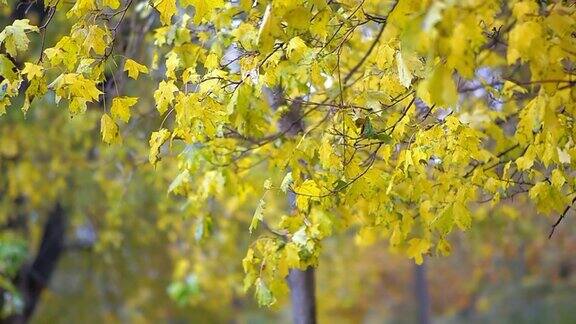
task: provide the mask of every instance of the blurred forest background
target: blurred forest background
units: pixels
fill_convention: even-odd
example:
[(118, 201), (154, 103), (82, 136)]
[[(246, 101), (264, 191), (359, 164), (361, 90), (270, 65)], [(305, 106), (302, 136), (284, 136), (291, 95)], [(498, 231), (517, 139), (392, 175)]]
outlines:
[[(472, 240), (459, 240), (451, 256), (439, 259), (429, 258), (424, 263), (432, 320), (436, 323), (574, 323), (576, 319), (575, 300), (576, 277), (574, 273), (575, 261), (570, 255), (576, 246), (576, 237), (561, 233), (551, 241), (546, 238), (547, 223), (522, 226), (506, 226), (503, 222), (498, 229), (487, 232), (477, 231)], [(75, 322), (81, 318), (86, 322), (97, 323), (110, 320), (124, 322), (160, 322), (183, 323), (193, 322), (220, 323), (291, 323), (289, 305), (267, 309), (258, 307), (251, 296), (235, 296), (229, 299), (213, 299), (191, 304), (180, 305), (165, 291), (170, 282), (171, 268), (164, 237), (158, 236), (147, 243), (133, 237), (126, 237), (125, 243), (115, 251), (103, 255), (92, 251), (73, 251), (65, 253), (50, 285), (39, 306), (35, 319), (37, 323)], [(419, 299), (417, 294), (416, 265), (401, 256), (387, 253), (387, 245), (378, 243), (369, 247), (347, 246), (332, 239), (328, 248), (340, 250), (338, 257), (323, 259), (317, 273), (319, 320), (325, 323), (398, 323), (417, 322)], [(574, 226), (574, 221), (568, 220), (566, 227)], [(531, 217), (529, 209), (521, 217)], [(129, 236), (132, 231), (127, 230), (122, 234)], [(155, 216), (147, 215), (151, 223)]]
[[(72, 120), (58, 108), (38, 100), (25, 119), (19, 110), (10, 110), (0, 120), (0, 262), (3, 315), (8, 316), (23, 307), (22, 287), (28, 290), (24, 279), (11, 284), (9, 278), (33, 274), (36, 265), (50, 268), (41, 282), (46, 284), (32, 317), (33, 323), (250, 323), (291, 322), (288, 300), (282, 300), (271, 308), (259, 308), (251, 295), (243, 293), (241, 260), (250, 242), (246, 235), (226, 235), (199, 249), (193, 243), (202, 240), (212, 221), (181, 214), (164, 188), (177, 174), (177, 166), (166, 165), (160, 172), (148, 164), (147, 136), (157, 125), (148, 124), (145, 117), (155, 112), (153, 101), (142, 100), (133, 114), (136, 121), (127, 127), (132, 134), (121, 147), (103, 145), (100, 140), (98, 111)], [(452, 254), (444, 258), (427, 258), (422, 266), (390, 251), (389, 246), (367, 230), (357, 233), (354, 229), (326, 241), (317, 274), (318, 315), (320, 323), (415, 323), (423, 312), (436, 323), (576, 323), (576, 237), (573, 217), (567, 217), (553, 237), (547, 239), (551, 219), (536, 215), (534, 208), (519, 195), (496, 210), (477, 205), (478, 223), (466, 237), (454, 234)], [(32, 9), (24, 13), (15, 1), (0, 8), (0, 26), (4, 27), (16, 17), (28, 17), (35, 26), (41, 21), (39, 12)], [(48, 30), (47, 42), (51, 43), (68, 28), (69, 22), (58, 17)], [(250, 223), (219, 220), (230, 233), (244, 233)], [(44, 242), (56, 242), (55, 262), (42, 260), (42, 253), (48, 252)], [(144, 95), (151, 90), (141, 81), (137, 86), (125, 84), (130, 93)], [(35, 34), (29, 56), (37, 55), (41, 43)], [(193, 264), (180, 257), (187, 254), (204, 261)], [(50, 226), (57, 227), (50, 237), (45, 236)]]

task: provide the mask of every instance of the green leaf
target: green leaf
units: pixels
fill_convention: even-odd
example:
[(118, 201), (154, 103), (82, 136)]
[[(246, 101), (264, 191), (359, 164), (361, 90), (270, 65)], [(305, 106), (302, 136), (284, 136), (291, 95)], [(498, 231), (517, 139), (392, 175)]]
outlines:
[(342, 180), (337, 180), (339, 181), (334, 182), (333, 187), (333, 191), (339, 191), (345, 188), (348, 184), (346, 181)]
[(255, 293), (256, 298), (259, 305), (260, 306), (269, 306), (273, 305), (276, 301), (276, 298), (274, 297), (269, 289), (261, 278), (257, 278), (256, 282)]
[(264, 216), (263, 213), (265, 208), (265, 204), (266, 204), (263, 198), (259, 200), (259, 202), (253, 216), (249, 229), (250, 233), (254, 232), (252, 231), (256, 229), (257, 229), (258, 223), (262, 221)]

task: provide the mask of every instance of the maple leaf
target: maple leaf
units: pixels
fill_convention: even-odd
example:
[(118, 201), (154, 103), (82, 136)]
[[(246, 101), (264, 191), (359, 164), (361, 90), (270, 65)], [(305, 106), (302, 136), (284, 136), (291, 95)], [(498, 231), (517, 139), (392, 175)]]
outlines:
[(276, 302), (276, 298), (274, 297), (269, 289), (261, 278), (256, 279), (256, 286), (255, 293), (257, 301), (260, 306), (269, 306), (275, 303)]
[(411, 72), (407, 65), (401, 52), (399, 50), (396, 54), (396, 58), (398, 70), (398, 77), (402, 85), (407, 88), (411, 85), (412, 79), (413, 77)]
[(77, 97), (82, 98), (88, 101), (97, 101), (99, 97), (103, 92), (99, 90), (94, 80), (88, 79), (82, 75), (75, 73), (64, 74), (62, 81), (57, 89), (60, 88), (66, 87), (69, 92), (69, 97)]
[(35, 78), (41, 78), (43, 75), (43, 70), (44, 70), (42, 66), (27, 62), (24, 62), (24, 67), (21, 72), (22, 74), (27, 75), (28, 80), (31, 80)]
[(423, 254), (427, 253), (430, 247), (430, 244), (428, 240), (416, 238), (413, 238), (408, 242), (409, 246), (407, 250), (407, 256), (414, 259), (416, 264), (420, 264), (419, 265), (423, 263), (423, 259), (422, 254)]
[(109, 144), (116, 143), (120, 142), (119, 131), (118, 127), (112, 118), (108, 114), (104, 114), (101, 118), (101, 130), (102, 138), (104, 142)]
[(164, 81), (161, 81), (158, 88), (154, 93), (154, 98), (156, 102), (156, 107), (161, 115), (167, 111), (167, 107), (171, 104), (175, 97), (173, 93), (179, 90), (175, 85), (173, 80), (169, 80), (168, 82)]
[(4, 54), (0, 54), (0, 75), (1, 75), (5, 78), (10, 81), (15, 81), (13, 80), (17, 79), (17, 75), (15, 71), (15, 66), (11, 59), (9, 57)]
[(133, 97), (117, 97), (113, 99), (111, 107), (110, 112), (113, 118), (118, 119), (126, 123), (130, 118), (131, 115), (130, 108), (136, 104), (139, 98)]
[(224, 6), (224, 0), (182, 0), (181, 2), (184, 7), (189, 5), (193, 6), (195, 11), (194, 16), (194, 23), (199, 24), (203, 21), (210, 21), (210, 17), (215, 9), (220, 8)]
[(268, 52), (273, 49), (274, 43), (274, 36), (276, 31), (275, 29), (276, 19), (272, 15), (272, 5), (268, 4), (261, 21), (257, 37), (259, 46), (263, 52)]
[(127, 71), (129, 77), (135, 80), (139, 77), (139, 73), (148, 73), (148, 69), (146, 66), (142, 65), (131, 59), (126, 59), (125, 63), (124, 64), (124, 71)]
[(107, 47), (108, 40), (109, 34), (106, 30), (96, 25), (89, 26), (83, 45), (88, 52), (92, 49), (98, 55), (104, 55)]
[(7, 53), (14, 57), (18, 56), (18, 52), (23, 52), (27, 50), (30, 42), (26, 31), (32, 31), (39, 32), (38, 28), (29, 24), (29, 19), (21, 19), (19, 20), (15, 20), (12, 25), (6, 26), (2, 32), (0, 32), (0, 45), (4, 44)]
[(175, 72), (179, 67), (181, 65), (181, 61), (178, 56), (178, 54), (172, 51), (165, 56), (167, 57), (166, 64), (166, 76), (169, 78), (175, 79), (176, 77)]
[(94, 0), (77, 0), (75, 4), (70, 10), (67, 14), (67, 18), (74, 17), (80, 17), (84, 15), (89, 12), (97, 9), (96, 1)]
[(149, 141), (150, 149), (149, 156), (149, 160), (152, 165), (155, 165), (159, 159), (158, 155), (160, 152), (160, 147), (168, 140), (170, 136), (170, 132), (166, 129), (162, 129), (152, 133)]
[(120, 0), (103, 0), (103, 5), (110, 7), (111, 9), (115, 9), (119, 8), (120, 4)]
[(260, 199), (260, 200), (253, 215), (253, 217), (250, 225), (249, 228), (250, 233), (252, 233), (257, 227), (259, 222), (263, 221), (264, 211), (266, 203), (265, 203), (264, 199)]
[(153, 3), (154, 8), (160, 13), (160, 19), (163, 25), (169, 25), (171, 22), (172, 16), (176, 13), (177, 9), (176, 4), (176, 0), (155, 0)]
[(299, 248), (294, 242), (290, 242), (285, 245), (286, 261), (288, 266), (294, 268), (298, 268), (300, 265)]
[(308, 179), (295, 189), (297, 195), (296, 202), (297, 205), (300, 210), (305, 210), (308, 208), (310, 200), (317, 200), (321, 192), (318, 186), (314, 180)]
[(521, 59), (525, 61), (529, 60), (534, 55), (533, 46), (539, 46), (538, 40), (541, 39), (542, 33), (543, 33), (541, 25), (533, 21), (527, 21), (527, 22), (516, 24), (510, 32), (507, 55), (507, 60), (509, 64), (513, 64), (517, 59)]
[(307, 52), (308, 48), (305, 42), (299, 37), (293, 37), (289, 42), (287, 48), (287, 55), (289, 59), (294, 61), (297, 62), (301, 60), (305, 55)]

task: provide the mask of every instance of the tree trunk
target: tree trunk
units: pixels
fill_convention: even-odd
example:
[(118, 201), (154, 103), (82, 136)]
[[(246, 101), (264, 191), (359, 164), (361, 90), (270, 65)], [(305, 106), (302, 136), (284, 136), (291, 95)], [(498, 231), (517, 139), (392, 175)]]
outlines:
[(420, 265), (415, 264), (414, 269), (414, 276), (415, 296), (417, 301), (418, 313), (418, 324), (431, 324), (430, 302), (427, 285), (426, 276), (426, 267), (424, 263)]
[(296, 324), (316, 324), (316, 311), (315, 288), (315, 272), (314, 268), (310, 267), (305, 270), (291, 269), (287, 279), (290, 287), (291, 295), (293, 322)]
[(56, 204), (55, 208), (50, 214), (46, 223), (44, 226), (42, 239), (36, 256), (32, 263), (25, 264), (20, 271), (18, 277), (14, 280), (14, 284), (22, 294), (24, 305), (23, 313), (11, 316), (5, 319), (6, 323), (26, 323), (30, 320), (33, 313), (40, 298), (40, 295), (47, 285), (55, 269), (57, 263), (64, 249), (64, 240), (66, 220), (65, 213), (60, 204)]
[[(293, 320), (294, 324), (316, 324), (316, 318), (315, 281), (315, 269), (309, 266), (306, 270), (290, 269), (287, 279), (290, 288)], [(290, 105), (288, 111), (282, 116), (278, 122), (278, 126), (283, 135), (287, 137), (292, 137), (304, 131), (304, 125), (301, 116), (301, 104), (299, 100), (294, 100)], [(268, 101), (272, 109), (277, 110), (280, 106), (288, 104), (284, 98), (283, 90), (281, 86), (277, 86), (271, 89), (267, 89), (266, 93)], [(287, 197), (289, 205), (292, 210), (296, 208), (295, 203), (296, 198), (294, 193), (289, 193)]]

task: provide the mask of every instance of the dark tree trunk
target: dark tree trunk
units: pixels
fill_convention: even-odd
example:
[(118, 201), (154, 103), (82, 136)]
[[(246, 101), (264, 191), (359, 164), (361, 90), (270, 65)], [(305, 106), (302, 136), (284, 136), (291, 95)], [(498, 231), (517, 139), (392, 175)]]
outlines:
[(50, 214), (46, 223), (44, 226), (42, 239), (36, 256), (33, 262), (24, 265), (21, 270), (14, 283), (21, 292), (24, 304), (24, 308), (22, 314), (18, 314), (5, 319), (6, 323), (27, 323), (30, 319), (39, 301), (41, 292), (45, 289), (55, 269), (57, 263), (64, 249), (64, 240), (66, 221), (65, 212), (58, 203)]
[(414, 280), (415, 296), (417, 301), (418, 313), (418, 324), (431, 324), (430, 302), (427, 285), (426, 274), (426, 267), (424, 262), (423, 264), (414, 266)]
[(293, 322), (296, 324), (316, 324), (316, 310), (315, 287), (315, 272), (314, 268), (310, 267), (305, 270), (291, 269), (288, 276), (288, 282), (290, 287), (292, 307)]
[[(310, 267), (303, 271), (298, 269), (290, 269), (287, 279), (290, 288), (293, 320), (294, 324), (316, 324), (316, 318), (315, 279), (315, 269)], [(301, 103), (298, 99), (290, 103), (288, 111), (282, 116), (278, 122), (278, 126), (283, 136), (292, 137), (304, 131), (304, 125), (302, 120)], [(267, 98), (270, 105), (273, 110), (278, 110), (280, 106), (288, 104), (284, 98), (283, 90), (280, 85), (266, 91)], [(295, 203), (296, 198), (294, 193), (290, 192), (287, 197), (290, 208), (292, 209), (296, 208)]]

